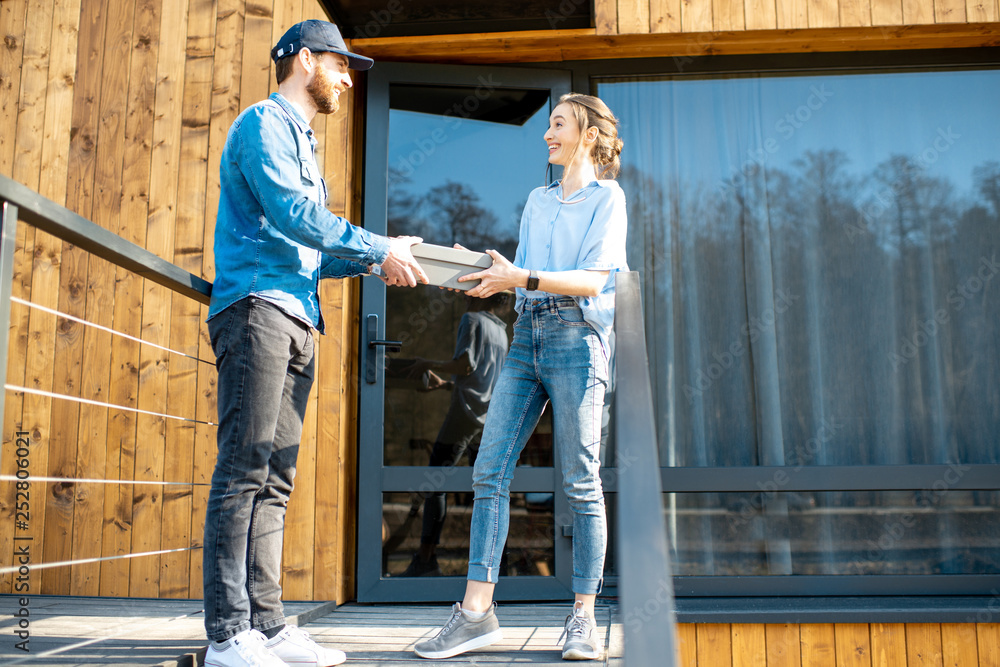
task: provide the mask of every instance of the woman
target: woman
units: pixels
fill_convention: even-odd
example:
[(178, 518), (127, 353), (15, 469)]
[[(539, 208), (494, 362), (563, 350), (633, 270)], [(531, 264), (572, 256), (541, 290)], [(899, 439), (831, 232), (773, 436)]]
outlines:
[(514, 339), (492, 397), (473, 476), (474, 499), (467, 587), (463, 602), (454, 604), (452, 616), (436, 637), (415, 646), (417, 656), (441, 660), (502, 639), (492, 598), (509, 523), (509, 487), (518, 457), (548, 401), (552, 402), (556, 452), (562, 463), (564, 487), (573, 513), (573, 588), (576, 601), (565, 625), (563, 659), (599, 659), (604, 652), (594, 618), (594, 604), (601, 587), (607, 541), (605, 506), (599, 474), (601, 419), (609, 365), (609, 341), (614, 315), (614, 271), (627, 270), (625, 244), (627, 224), (624, 193), (613, 178), (618, 174), (622, 143), (617, 134), (617, 119), (597, 97), (568, 93), (552, 112), (545, 138), (551, 163), (565, 167), (562, 180), (531, 192), (522, 216), (519, 243), (513, 264), (492, 249), (493, 267), (460, 280), (482, 280), (468, 295), (485, 298), (504, 290), (517, 290)]

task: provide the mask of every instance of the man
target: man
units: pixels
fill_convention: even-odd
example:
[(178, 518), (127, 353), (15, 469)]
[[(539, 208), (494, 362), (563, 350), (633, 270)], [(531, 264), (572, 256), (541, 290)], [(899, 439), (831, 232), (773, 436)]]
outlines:
[(384, 238), (356, 227), (325, 209), (327, 190), (315, 160), (315, 138), (309, 124), (317, 113), (332, 114), (339, 108), (339, 97), (352, 83), (348, 69), (367, 70), (374, 61), (349, 52), (336, 25), (312, 19), (292, 26), (270, 53), (276, 64), (278, 92), (242, 112), (231, 127), (220, 163), (221, 190), (215, 236), (216, 275), (207, 322), (218, 369), (218, 455), (209, 498), (204, 537), (204, 597), (208, 648), (204, 664), (214, 667), (308, 665), (324, 667), (345, 661), (344, 653), (318, 646), (303, 630), (285, 624), (279, 583), (285, 510), (292, 487), (305, 410), (313, 379), (313, 329), (324, 332), (317, 291), (320, 278), (364, 275), (378, 265), (386, 284), (413, 286), (428, 279), (409, 252), (417, 237)]

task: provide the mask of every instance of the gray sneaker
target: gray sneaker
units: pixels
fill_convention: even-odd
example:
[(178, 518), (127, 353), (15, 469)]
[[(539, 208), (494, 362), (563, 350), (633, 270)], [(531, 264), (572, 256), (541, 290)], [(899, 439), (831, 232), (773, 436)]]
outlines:
[(474, 649), (490, 645), (502, 639), (502, 633), (494, 611), (495, 602), (490, 608), (484, 618), (478, 621), (470, 619), (462, 609), (460, 603), (455, 603), (449, 620), (434, 638), (417, 644), (414, 652), (420, 657), (430, 659), (443, 659), (452, 657)]
[(595, 619), (589, 615), (581, 608), (575, 606), (571, 615), (567, 617), (563, 633), (560, 637), (560, 643), (565, 636), (566, 641), (563, 646), (562, 659), (567, 660), (595, 660), (600, 658), (604, 652)]

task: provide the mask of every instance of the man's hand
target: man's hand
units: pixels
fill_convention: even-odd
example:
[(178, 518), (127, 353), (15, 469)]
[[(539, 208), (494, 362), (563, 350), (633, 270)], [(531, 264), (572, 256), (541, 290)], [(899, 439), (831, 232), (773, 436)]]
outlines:
[(386, 259), (380, 266), (385, 275), (383, 280), (390, 286), (400, 285), (414, 286), (419, 282), (425, 284), (429, 282), (428, 277), (413, 257), (411, 250), (412, 246), (422, 242), (422, 238), (414, 236), (402, 236), (390, 238), (389, 254)]

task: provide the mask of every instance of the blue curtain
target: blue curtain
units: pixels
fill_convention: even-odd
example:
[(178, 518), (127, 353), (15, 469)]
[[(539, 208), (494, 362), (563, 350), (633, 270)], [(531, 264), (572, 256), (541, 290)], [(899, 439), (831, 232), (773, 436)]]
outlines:
[[(629, 202), (629, 265), (642, 274), (661, 459), (667, 466), (781, 466), (1000, 463), (1000, 274), (1000, 70), (929, 70), (692, 77), (633, 77), (600, 80), (597, 92), (621, 119), (624, 142), (622, 184)], [(696, 494), (667, 501), (680, 550), (689, 542), (693, 556), (677, 558), (689, 574), (927, 572), (1000, 572), (996, 493), (945, 492), (896, 538), (890, 514), (927, 508), (926, 493), (869, 493), (773, 494), (758, 500), (737, 494)], [(918, 539), (937, 545), (933, 554), (915, 557), (907, 544)], [(970, 524), (969, 507), (988, 510)]]

